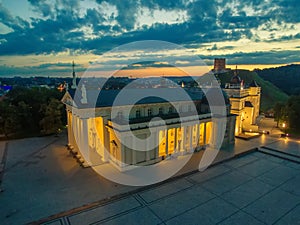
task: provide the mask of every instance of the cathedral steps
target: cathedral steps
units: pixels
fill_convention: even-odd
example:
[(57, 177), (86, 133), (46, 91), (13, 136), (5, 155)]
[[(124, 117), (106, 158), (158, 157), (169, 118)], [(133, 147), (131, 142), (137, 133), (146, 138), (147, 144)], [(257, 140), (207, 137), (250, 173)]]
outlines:
[(257, 149), (259, 150), (257, 151), (267, 154), (280, 158), (288, 160), (293, 162), (300, 163), (300, 156), (298, 155), (293, 154), (286, 152), (281, 151), (267, 147), (264, 146)]

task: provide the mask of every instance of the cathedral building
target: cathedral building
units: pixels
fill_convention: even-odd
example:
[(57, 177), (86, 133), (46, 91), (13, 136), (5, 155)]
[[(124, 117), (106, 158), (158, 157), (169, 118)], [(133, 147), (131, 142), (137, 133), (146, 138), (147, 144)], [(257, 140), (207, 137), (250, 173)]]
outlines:
[[(138, 89), (139, 88), (129, 90), (133, 95), (137, 95), (142, 91), (149, 92), (149, 97), (143, 98), (139, 101), (133, 104), (123, 101), (114, 104), (115, 100), (121, 93), (121, 89), (113, 89), (91, 90), (82, 84), (75, 88), (70, 88), (65, 94), (62, 101), (66, 106), (68, 125), (68, 139), (69, 145), (78, 150), (85, 161), (90, 165), (96, 165), (102, 163), (110, 163), (121, 171), (129, 170), (133, 168), (137, 165), (148, 165), (183, 155), (188, 154), (208, 148), (218, 148), (218, 146), (226, 146), (234, 143), (234, 136), (236, 116), (231, 113), (229, 100), (225, 97), (226, 114), (225, 119), (225, 126), (218, 122), (218, 119), (214, 119), (211, 112), (205, 96), (201, 89), (191, 88), (169, 88), (165, 87)], [(151, 97), (151, 93), (156, 93), (156, 96), (165, 95), (171, 96), (171, 101), (167, 101), (163, 98)], [(186, 92), (190, 100), (188, 101), (176, 94), (183, 90)], [(139, 144), (141, 151), (136, 148), (135, 138), (142, 140)], [(220, 132), (224, 127), (224, 133)], [(221, 137), (220, 138), (220, 134), (225, 134)], [(72, 86), (76, 85), (74, 81)]]
[(258, 132), (259, 128), (256, 122), (259, 115), (260, 106), (261, 90), (261, 86), (260, 88), (254, 79), (250, 84), (245, 84), (238, 74), (237, 70), (236, 68), (234, 75), (231, 79), (230, 83), (225, 84), (225, 88), (223, 89), (229, 97), (230, 102), (231, 106), (231, 113), (236, 115), (235, 135), (238, 136), (244, 132)]

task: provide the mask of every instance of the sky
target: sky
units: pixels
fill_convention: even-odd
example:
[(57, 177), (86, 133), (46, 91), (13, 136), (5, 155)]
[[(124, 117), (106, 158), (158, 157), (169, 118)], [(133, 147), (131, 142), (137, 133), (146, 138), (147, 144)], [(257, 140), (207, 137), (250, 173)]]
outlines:
[[(159, 0), (15, 0), (0, 0), (0, 76), (30, 76), (34, 75), (55, 76), (70, 76), (72, 71), (71, 63), (74, 59), (76, 66), (76, 70), (79, 75), (87, 71), (91, 74), (109, 74), (121, 68), (127, 72), (118, 74), (131, 75), (177, 75), (182, 73), (177, 71), (188, 70), (191, 75), (198, 75), (207, 69), (212, 69), (213, 59), (222, 57), (226, 58), (228, 66), (248, 69), (273, 67), (300, 62), (300, 0), (175, 0), (169, 1)], [(152, 40), (151, 44), (146, 40)], [(180, 68), (176, 70), (174, 66)]]

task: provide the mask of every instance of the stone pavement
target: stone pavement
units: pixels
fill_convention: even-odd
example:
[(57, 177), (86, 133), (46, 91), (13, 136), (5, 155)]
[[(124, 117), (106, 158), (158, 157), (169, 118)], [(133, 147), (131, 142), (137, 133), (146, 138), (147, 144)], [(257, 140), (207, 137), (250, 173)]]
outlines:
[(70, 213), (62, 217), (43, 224), (59, 225), (104, 224), (219, 224), (241, 225), (270, 224), (300, 224), (300, 164), (294, 163), (258, 152), (254, 152), (216, 165), (203, 172), (198, 172), (163, 184), (150, 187), (145, 190), (131, 193), (113, 200), (104, 202), (94, 207), (74, 213)]
[(1, 187), (1, 185), (3, 178), (5, 165), (6, 161), (7, 151), (7, 142), (3, 141), (4, 142), (0, 142), (0, 192), (2, 192), (3, 191)]
[(1, 186), (4, 190), (0, 195), (0, 225), (12, 224), (21, 225), (54, 214), (87, 204), (134, 189), (133, 187), (123, 186), (109, 181), (95, 174), (92, 169), (82, 169), (66, 149), (65, 145), (67, 142), (66, 135), (59, 137), (53, 137), (31, 138), (9, 141), (7, 147), (7, 156), (3, 179)]
[[(179, 212), (187, 211), (200, 205), (218, 198), (221, 193), (216, 193), (204, 185), (201, 180), (205, 183), (209, 181), (201, 177), (199, 182), (190, 177), (196, 177), (196, 174), (191, 175), (156, 186), (149, 187), (143, 191), (133, 193), (139, 187), (124, 186), (110, 181), (96, 174), (91, 168), (82, 169), (66, 149), (65, 145), (67, 142), (66, 135), (58, 137), (51, 137), (33, 138), (9, 141), (7, 142), (6, 161), (3, 179), (0, 185), (4, 190), (0, 195), (0, 218), (1, 224), (24, 224), (54, 215), (51, 219), (63, 217), (51, 223), (64, 224), (77, 220), (77, 215), (87, 215), (83, 212), (91, 212), (86, 219), (95, 217), (97, 221), (113, 223), (113, 218), (123, 218), (131, 215), (139, 217), (150, 211), (159, 222), (163, 221), (170, 223), (168, 219), (151, 208), (162, 203), (177, 193), (188, 192), (187, 196), (195, 196), (197, 203), (187, 197), (176, 202), (176, 198), (168, 208), (174, 209), (171, 214), (178, 208)], [(246, 141), (237, 139), (235, 146), (229, 147), (219, 152), (214, 163), (226, 160), (260, 146), (285, 147), (285, 151), (297, 151), (297, 145), (284, 145), (287, 139), (280, 139), (275, 136), (266, 135)], [(230, 175), (221, 182), (217, 180), (215, 186), (221, 189), (233, 182), (247, 176), (253, 179), (257, 179), (251, 175), (237, 169), (239, 165), (247, 167), (241, 162), (257, 158), (262, 162), (270, 161), (263, 158), (258, 158), (256, 154), (264, 155), (261, 153), (257, 153), (232, 160), (236, 166), (231, 168), (227, 162), (204, 171), (201, 176), (216, 179), (219, 175), (226, 174)], [(203, 151), (193, 155), (190, 161), (177, 175), (197, 170)], [(272, 162), (278, 158), (270, 157), (271, 162), (279, 165), (276, 175), (281, 174), (279, 168), (284, 168), (282, 174), (290, 168), (298, 172), (298, 165), (284, 161)], [(127, 201), (128, 197), (136, 208), (127, 209)], [(98, 213), (93, 214), (92, 207), (104, 213), (100, 219)], [(203, 195), (211, 197), (203, 200), (198, 195), (202, 196), (201, 191), (197, 192), (195, 190), (203, 190)], [(121, 213), (118, 205), (120, 195), (125, 205), (121, 205)], [(295, 187), (300, 187), (296, 178), (291, 184)], [(264, 163), (255, 166), (263, 172)], [(4, 150), (5, 142), (0, 142), (0, 150)], [(215, 167), (225, 169), (222, 173)], [(153, 192), (147, 198), (145, 193), (151, 193), (152, 188)], [(183, 205), (184, 210), (176, 205)], [(232, 189), (239, 187), (232, 185)], [(245, 214), (239, 213), (240, 217)], [(232, 206), (239, 209), (239, 206)], [(153, 199), (148, 199), (153, 195)]]
[(278, 141), (267, 145), (268, 148), (273, 149), (278, 151), (287, 153), (298, 156), (300, 157), (300, 140), (298, 140), (287, 138), (282, 138), (281, 141)]

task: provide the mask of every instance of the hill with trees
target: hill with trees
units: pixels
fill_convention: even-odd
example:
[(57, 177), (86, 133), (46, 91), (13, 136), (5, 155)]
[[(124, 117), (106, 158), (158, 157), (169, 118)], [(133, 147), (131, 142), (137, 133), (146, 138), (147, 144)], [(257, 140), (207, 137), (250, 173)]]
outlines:
[(300, 65), (295, 64), (291, 64), (293, 65), (289, 65), (275, 68), (270, 68), (261, 70), (257, 69), (255, 71), (259, 76), (265, 80), (270, 82), (283, 91), (289, 95), (300, 95)]

